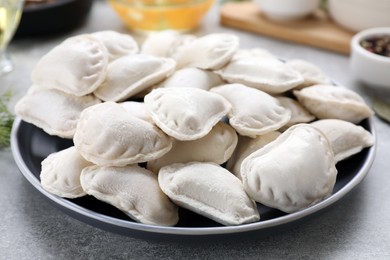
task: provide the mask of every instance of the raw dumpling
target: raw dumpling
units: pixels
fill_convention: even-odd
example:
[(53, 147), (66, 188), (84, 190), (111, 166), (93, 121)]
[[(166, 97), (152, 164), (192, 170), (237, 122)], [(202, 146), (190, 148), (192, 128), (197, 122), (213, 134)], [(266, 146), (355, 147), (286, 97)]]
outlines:
[(134, 116), (145, 121), (152, 123), (154, 123), (150, 113), (149, 112), (146, 107), (145, 103), (141, 102), (131, 101), (124, 101), (126, 102), (119, 103), (123, 108), (133, 116)]
[(255, 57), (260, 58), (276, 58), (273, 54), (268, 51), (268, 50), (260, 48), (254, 48), (250, 49), (239, 49), (234, 56), (234, 58), (232, 59), (248, 57), (251, 58)]
[(294, 93), (300, 103), (311, 113), (319, 119), (340, 119), (354, 123), (358, 123), (369, 116), (373, 115), (373, 112), (359, 95), (353, 91), (343, 87), (337, 87), (329, 85), (316, 85), (302, 89), (301, 91), (295, 90)]
[(73, 146), (64, 150), (51, 154), (41, 162), (42, 167), (40, 177), (42, 187), (47, 191), (58, 196), (66, 198), (75, 198), (84, 196), (86, 193), (81, 186), (80, 181), (80, 176), (83, 169), (88, 166), (93, 165), (84, 159)]
[(216, 93), (212, 93), (201, 89), (191, 88), (159, 88), (146, 95), (144, 100), (147, 107), (150, 112), (155, 123), (167, 134), (179, 140), (185, 141), (190, 140), (195, 140), (201, 138), (209, 133), (213, 126), (217, 124), (221, 118), (227, 114), (230, 110), (231, 106), (228, 101)]
[(106, 102), (101, 104), (90, 107), (82, 112), (76, 131), (74, 138), (74, 143), (77, 149), (85, 159), (101, 166), (122, 166), (156, 159), (160, 157), (171, 149), (172, 143), (171, 139), (155, 126), (130, 114), (119, 104), (112, 102)]
[(137, 221), (146, 224), (154, 225), (173, 226), (178, 222), (178, 209), (161, 190), (158, 184), (157, 176), (149, 171), (136, 165), (121, 167), (107, 167), (91, 166), (84, 169), (81, 175), (81, 184), (84, 190), (89, 194), (100, 200), (110, 204), (125, 212), (128, 216)]
[(291, 118), (283, 128), (287, 129), (289, 127), (296, 124), (301, 123), (307, 123), (312, 121), (316, 118), (306, 110), (300, 103), (295, 100), (291, 98), (287, 97), (278, 96), (276, 98), (282, 106), (291, 111)]
[(184, 68), (175, 72), (168, 78), (157, 86), (160, 87), (190, 87), (203, 89), (208, 90), (213, 87), (224, 84), (224, 81), (220, 77), (220, 76), (210, 71), (200, 69), (196, 68)]
[(173, 30), (162, 30), (164, 31), (154, 32), (148, 35), (148, 36), (145, 40), (142, 45), (141, 51), (142, 53), (156, 56), (161, 57), (170, 57), (182, 47), (188, 44), (193, 41), (196, 37), (194, 35), (184, 34), (178, 32)]
[(92, 93), (104, 80), (106, 76), (108, 63), (108, 53), (106, 48), (100, 40), (90, 35), (80, 35), (69, 38), (51, 50), (39, 60), (32, 72), (32, 79), (33, 83), (42, 87), (49, 89), (57, 89), (76, 96), (81, 96)]
[(286, 62), (286, 65), (292, 69), (297, 71), (300, 72), (304, 79), (304, 82), (295, 88), (296, 89), (300, 89), (308, 86), (320, 84), (331, 84), (330, 80), (325, 74), (322, 70), (313, 64), (303, 60), (297, 59), (293, 59), (295, 60), (290, 60)]
[(267, 206), (289, 213), (297, 211), (315, 204), (322, 200), (331, 194), (336, 180), (337, 171), (335, 167), (334, 157), (331, 146), (324, 134), (311, 125), (305, 124), (298, 124), (290, 128), (282, 134), (274, 141), (248, 156), (242, 163), (241, 168), (242, 181), (247, 192), (254, 200)]
[(33, 94), (37, 92), (44, 91), (42, 90), (47, 90), (47, 89), (35, 84), (34, 84), (30, 86), (27, 91), (27, 95), (29, 94)]
[(222, 78), (230, 83), (240, 83), (266, 92), (270, 94), (276, 94), (285, 92), (301, 84), (304, 80), (302, 75), (298, 72), (290, 68), (284, 63), (274, 58), (268, 57), (244, 56), (237, 56), (233, 59), (223, 68), (217, 72)]
[(175, 68), (175, 61), (168, 58), (161, 58), (143, 54), (136, 54), (134, 55), (130, 55), (124, 56), (115, 60), (109, 64), (106, 78), (102, 84), (94, 93), (96, 96), (105, 101), (122, 101), (142, 91), (163, 80), (173, 72)]
[(213, 162), (219, 164), (226, 162), (232, 154), (237, 144), (237, 135), (234, 129), (222, 122), (219, 122), (205, 137), (191, 141), (182, 141), (174, 140), (173, 145), (171, 150), (163, 156), (147, 163), (147, 168), (157, 173), (161, 167), (175, 163), (185, 163), (193, 161), (204, 162)]
[(375, 141), (373, 135), (362, 127), (351, 123), (346, 121), (335, 119), (322, 119), (324, 120), (319, 120), (312, 123), (311, 124), (323, 132), (328, 139), (332, 147), (335, 157), (335, 161), (338, 162), (360, 152), (364, 148), (369, 147), (373, 145)]
[(233, 154), (228, 161), (226, 165), (226, 169), (233, 173), (236, 177), (242, 180), (241, 173), (241, 167), (242, 161), (252, 153), (256, 151), (275, 140), (280, 134), (280, 132), (273, 131), (266, 134), (252, 138), (244, 136), (238, 136), (238, 142)]
[(101, 31), (90, 34), (102, 41), (104, 45), (107, 49), (109, 57), (109, 61), (112, 61), (122, 56), (138, 53), (139, 50), (138, 45), (135, 41), (132, 36), (125, 34), (119, 33), (115, 31)]
[(227, 170), (216, 164), (212, 163), (206, 163), (192, 162), (187, 164), (175, 164), (164, 167), (159, 172), (158, 179), (160, 186), (163, 191), (174, 203), (225, 225), (238, 225), (258, 221), (260, 218), (255, 202), (248, 197), (241, 182)]
[(81, 112), (88, 107), (100, 103), (101, 101), (92, 95), (89, 95), (81, 97), (70, 95), (54, 89), (41, 89), (37, 90), (32, 90), (26, 95), (19, 100), (15, 107), (15, 113), (25, 121), (33, 124), (38, 127), (43, 129), (46, 133), (64, 138), (73, 138)]
[(195, 67), (203, 69), (210, 69), (212, 70), (219, 69), (228, 63), (231, 59), (238, 49), (239, 45), (239, 40), (236, 36), (229, 34), (218, 33), (214, 33), (203, 36), (196, 39), (181, 48), (175, 53), (173, 57), (177, 62), (177, 68), (191, 67)]
[(219, 94), (228, 100), (232, 104), (232, 109), (228, 116), (230, 125), (240, 134), (246, 136), (254, 137), (257, 135), (261, 135), (278, 129), (285, 125), (290, 120), (291, 112), (287, 109), (280, 105), (276, 99), (268, 94), (262, 91), (239, 84), (229, 84), (213, 88), (209, 91)]

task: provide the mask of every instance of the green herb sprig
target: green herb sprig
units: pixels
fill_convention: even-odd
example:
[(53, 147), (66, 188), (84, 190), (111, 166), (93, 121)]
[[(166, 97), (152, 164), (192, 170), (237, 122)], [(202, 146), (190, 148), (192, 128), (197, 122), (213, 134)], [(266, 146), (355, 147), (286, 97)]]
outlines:
[(9, 101), (10, 101), (12, 96), (12, 92), (9, 90), (5, 92), (0, 96), (0, 149), (7, 147), (10, 145), (10, 137), (12, 126), (14, 120), (14, 116), (8, 109), (7, 105)]
[(379, 99), (374, 99), (372, 104), (373, 108), (376, 113), (376, 115), (384, 120), (389, 123), (390, 123), (390, 103), (384, 101)]

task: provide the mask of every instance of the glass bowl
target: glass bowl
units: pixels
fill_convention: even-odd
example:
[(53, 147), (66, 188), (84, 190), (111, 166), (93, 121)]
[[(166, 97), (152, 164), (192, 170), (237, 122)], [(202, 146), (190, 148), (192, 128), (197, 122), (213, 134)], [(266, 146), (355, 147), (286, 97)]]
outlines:
[(170, 29), (180, 31), (187, 31), (193, 29), (198, 26), (204, 16), (213, 4), (215, 0), (110, 0), (108, 1), (114, 10), (129, 29), (137, 31), (151, 32)]

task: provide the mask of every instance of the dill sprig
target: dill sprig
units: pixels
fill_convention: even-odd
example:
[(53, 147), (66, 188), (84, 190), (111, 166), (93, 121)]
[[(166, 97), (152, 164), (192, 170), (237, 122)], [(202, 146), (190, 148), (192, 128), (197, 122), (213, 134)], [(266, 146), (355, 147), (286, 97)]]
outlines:
[(5, 92), (0, 96), (0, 149), (6, 147), (8, 147), (10, 143), (10, 137), (12, 126), (14, 120), (14, 116), (8, 109), (7, 103), (10, 101), (12, 96), (12, 92), (9, 90)]

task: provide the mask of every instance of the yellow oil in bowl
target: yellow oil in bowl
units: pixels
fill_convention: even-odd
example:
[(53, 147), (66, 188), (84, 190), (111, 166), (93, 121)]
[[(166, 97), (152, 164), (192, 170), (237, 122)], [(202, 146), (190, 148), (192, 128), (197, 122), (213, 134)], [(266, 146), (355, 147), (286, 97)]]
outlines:
[(214, 2), (214, 0), (109, 0), (109, 2), (113, 8), (118, 14), (122, 21), (131, 29), (145, 31), (155, 31), (171, 29), (180, 31), (184, 31), (192, 29), (196, 27), (210, 8)]

